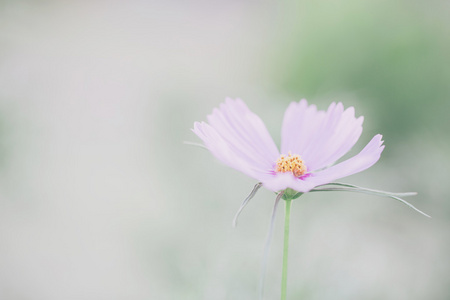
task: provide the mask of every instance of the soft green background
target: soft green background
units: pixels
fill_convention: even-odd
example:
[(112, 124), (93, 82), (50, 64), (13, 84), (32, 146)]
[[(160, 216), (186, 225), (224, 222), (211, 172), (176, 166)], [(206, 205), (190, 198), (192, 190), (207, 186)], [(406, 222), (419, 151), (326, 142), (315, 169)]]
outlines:
[[(188, 299), (223, 300), (256, 299), (263, 247), (275, 195), (262, 189), (242, 214), (238, 228), (230, 228), (234, 212), (256, 182), (218, 163), (208, 152), (182, 143), (199, 140), (190, 130), (194, 121), (201, 121), (226, 97), (240, 97), (263, 119), (278, 145), (283, 113), (289, 102), (306, 98), (324, 110), (333, 101), (341, 101), (365, 116), (364, 133), (351, 154), (357, 153), (376, 133), (383, 133), (386, 147), (378, 164), (363, 173), (346, 178), (345, 182), (392, 191), (417, 191), (419, 195), (407, 200), (434, 217), (429, 220), (395, 201), (358, 194), (330, 193), (305, 195), (293, 202), (288, 299), (444, 300), (450, 298), (450, 241), (449, 160), (450, 66), (450, 7), (446, 1), (216, 1), (0, 1), (0, 299)], [(281, 272), (282, 212), (280, 208), (269, 260), (265, 300), (279, 298)]]

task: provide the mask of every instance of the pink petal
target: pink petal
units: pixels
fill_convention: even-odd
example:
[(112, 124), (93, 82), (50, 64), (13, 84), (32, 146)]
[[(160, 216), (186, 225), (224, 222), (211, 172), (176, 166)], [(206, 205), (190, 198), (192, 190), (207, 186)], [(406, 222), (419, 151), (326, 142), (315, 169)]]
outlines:
[(332, 130), (328, 131), (328, 134), (325, 133), (320, 148), (312, 152), (311, 161), (312, 161), (311, 170), (317, 170), (330, 165), (347, 153), (355, 144), (359, 138), (362, 132), (363, 117), (355, 118), (354, 113), (354, 108), (350, 107), (344, 111), (340, 110), (331, 117), (335, 119)]
[(315, 105), (308, 106), (307, 100), (303, 99), (299, 102), (292, 102), (286, 110), (283, 121), (281, 137), (281, 153), (286, 154), (290, 151), (293, 153), (297, 154), (304, 158), (305, 149), (316, 139), (318, 130), (319, 130), (325, 115), (325, 111), (318, 111)]
[(293, 176), (291, 173), (276, 173), (278, 174), (268, 175), (261, 179), (264, 187), (272, 191), (276, 192), (284, 190), (287, 188), (290, 188), (296, 191), (301, 192), (306, 192), (314, 188), (314, 184), (306, 180), (302, 180)]
[(363, 117), (356, 119), (354, 115), (354, 108), (351, 107), (344, 111), (342, 103), (332, 103), (326, 112), (322, 111), (317, 111), (314, 105), (308, 106), (306, 100), (303, 100), (298, 103), (292, 103), (286, 111), (283, 123), (282, 138), (282, 153), (292, 152), (300, 155), (305, 162), (309, 171), (315, 171), (331, 164), (341, 157), (351, 149), (359, 138), (362, 132), (362, 127)]
[(382, 139), (382, 135), (378, 134), (372, 138), (372, 139), (364, 148), (360, 153), (349, 159), (324, 170), (313, 174), (305, 180), (312, 184), (316, 186), (324, 184), (329, 183), (337, 179), (345, 177), (365, 170), (375, 164), (379, 159), (384, 147)]
[(259, 180), (259, 174), (268, 172), (273, 169), (273, 165), (279, 155), (278, 149), (273, 141), (264, 124), (258, 116), (250, 111), (241, 99), (234, 100), (227, 99), (226, 102), (221, 104), (219, 109), (214, 109), (212, 114), (208, 116), (208, 123), (195, 123), (193, 131), (204, 141), (205, 145), (212, 153), (217, 158), (224, 163), (254, 178)]

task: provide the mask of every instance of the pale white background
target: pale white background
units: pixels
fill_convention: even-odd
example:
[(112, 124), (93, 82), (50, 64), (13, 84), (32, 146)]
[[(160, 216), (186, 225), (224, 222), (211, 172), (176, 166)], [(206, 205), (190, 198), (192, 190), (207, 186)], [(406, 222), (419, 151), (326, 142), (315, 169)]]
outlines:
[[(1, 3), (0, 24), (0, 105), (2, 162), (0, 172), (0, 299), (256, 299), (262, 252), (274, 198), (272, 193), (262, 189), (243, 213), (236, 229), (231, 228), (232, 216), (256, 182), (216, 162), (206, 150), (184, 145), (183, 141), (199, 141), (190, 130), (194, 121), (203, 120), (226, 96), (241, 97), (265, 122), (278, 144), (283, 111), (289, 102), (301, 99), (279, 91), (270, 66), (283, 32), (289, 32), (289, 21), (283, 18), (289, 8), (275, 3), (183, 1), (7, 1)], [(307, 195), (295, 201), (292, 214), (289, 285), (290, 299), (446, 299), (448, 276), (448, 217), (440, 208), (445, 204), (448, 178), (448, 141), (433, 147), (433, 136), (420, 133), (387, 149), (389, 156), (374, 167), (345, 181), (370, 187), (396, 191), (418, 190), (425, 192), (410, 201), (436, 218), (430, 220), (393, 201), (370, 196), (332, 193)], [(365, 130), (354, 154), (377, 132), (381, 121), (368, 104), (354, 96), (353, 91), (339, 91), (310, 100), (324, 110), (331, 101), (337, 100), (356, 107), (357, 115), (366, 115)], [(267, 274), (266, 299), (277, 299), (279, 295), (283, 209), (280, 205)]]

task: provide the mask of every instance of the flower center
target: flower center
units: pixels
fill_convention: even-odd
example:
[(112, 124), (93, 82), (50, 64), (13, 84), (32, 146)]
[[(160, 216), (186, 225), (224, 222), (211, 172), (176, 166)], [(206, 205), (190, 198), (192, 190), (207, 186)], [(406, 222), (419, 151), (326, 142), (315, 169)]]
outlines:
[(290, 151), (287, 156), (285, 155), (281, 155), (278, 159), (277, 158), (275, 171), (283, 173), (290, 172), (296, 177), (300, 177), (306, 173), (307, 169), (303, 161), (300, 157), (301, 156), (294, 154), (293, 156)]

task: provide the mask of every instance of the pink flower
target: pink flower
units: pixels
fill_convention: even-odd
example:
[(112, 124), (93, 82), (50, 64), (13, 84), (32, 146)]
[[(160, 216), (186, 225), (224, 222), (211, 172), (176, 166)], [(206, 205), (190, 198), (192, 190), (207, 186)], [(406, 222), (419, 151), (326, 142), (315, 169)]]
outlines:
[(283, 191), (289, 188), (297, 192), (305, 193), (316, 187), (362, 171), (374, 165), (378, 160), (384, 148), (381, 134), (375, 135), (360, 153), (342, 162), (334, 164), (354, 146), (362, 132), (363, 117), (355, 118), (354, 108), (350, 107), (344, 110), (342, 103), (332, 103), (326, 111), (317, 110), (316, 105), (308, 105), (306, 100), (291, 103), (285, 112), (281, 135), (281, 154), (262, 121), (257, 115), (250, 111), (242, 100), (227, 99), (207, 117), (208, 123), (203, 122), (194, 124), (193, 132), (202, 139), (207, 149), (221, 162), (261, 182), (264, 187), (275, 192)]

